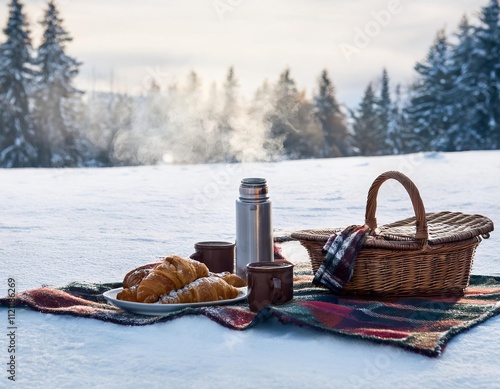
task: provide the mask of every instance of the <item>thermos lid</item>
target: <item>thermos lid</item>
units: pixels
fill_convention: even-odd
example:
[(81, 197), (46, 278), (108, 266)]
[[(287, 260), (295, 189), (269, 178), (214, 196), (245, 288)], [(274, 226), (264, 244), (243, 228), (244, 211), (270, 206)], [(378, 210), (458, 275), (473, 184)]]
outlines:
[(267, 180), (264, 178), (245, 178), (241, 180), (240, 188), (239, 189), (240, 199), (253, 200), (265, 200), (269, 198), (268, 193)]

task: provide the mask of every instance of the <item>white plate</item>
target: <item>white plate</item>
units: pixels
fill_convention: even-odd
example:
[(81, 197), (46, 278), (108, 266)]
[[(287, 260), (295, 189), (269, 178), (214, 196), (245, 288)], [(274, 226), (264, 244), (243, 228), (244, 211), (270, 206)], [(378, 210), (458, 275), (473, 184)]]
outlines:
[(247, 287), (243, 287), (238, 289), (238, 297), (231, 299), (208, 302), (177, 304), (143, 303), (124, 301), (116, 298), (117, 294), (124, 288), (118, 288), (107, 291), (103, 295), (107, 301), (117, 307), (130, 312), (138, 314), (159, 316), (188, 307), (198, 307), (207, 306), (224, 305), (234, 303), (243, 300), (247, 297)]

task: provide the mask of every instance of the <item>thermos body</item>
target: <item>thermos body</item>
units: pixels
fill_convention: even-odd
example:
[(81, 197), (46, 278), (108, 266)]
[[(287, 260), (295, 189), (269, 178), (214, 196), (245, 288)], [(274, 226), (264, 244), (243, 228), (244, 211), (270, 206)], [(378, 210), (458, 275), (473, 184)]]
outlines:
[(267, 193), (267, 184), (266, 179), (250, 178), (242, 180), (240, 188), (240, 198), (236, 200), (236, 274), (246, 279), (246, 264), (253, 262), (274, 261), (274, 252), (272, 222), (272, 204)]

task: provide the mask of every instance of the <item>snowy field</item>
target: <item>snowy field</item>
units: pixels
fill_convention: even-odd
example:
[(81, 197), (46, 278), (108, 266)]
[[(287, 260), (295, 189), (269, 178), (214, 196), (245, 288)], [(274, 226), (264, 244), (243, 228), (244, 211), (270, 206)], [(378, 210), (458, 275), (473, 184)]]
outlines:
[[(367, 190), (376, 176), (386, 170), (401, 170), (417, 184), (428, 212), (448, 210), (484, 214), (498, 224), (500, 220), (500, 151), (416, 154), (404, 156), (291, 161), (265, 164), (164, 166), (94, 169), (46, 169), (0, 170), (0, 294), (5, 296), (8, 277), (14, 278), (18, 292), (46, 284), (59, 286), (72, 281), (108, 282), (119, 281), (128, 270), (153, 260), (158, 256), (173, 253), (187, 256), (192, 253), (194, 242), (212, 239), (233, 241), (235, 236), (235, 204), (240, 178), (254, 176), (267, 177), (273, 205), (274, 229), (280, 232), (306, 228), (337, 227), (363, 223)], [(187, 317), (147, 327), (127, 327), (85, 319), (48, 315), (17, 308), (16, 315), (18, 325), (16, 383), (7, 381), (7, 336), (0, 339), (0, 388), (248, 388), (441, 387), (500, 388), (500, 316), (452, 339), (442, 357), (433, 359), (388, 346), (338, 337), (274, 322), (243, 332), (229, 330), (203, 317)], [(382, 185), (379, 197), (378, 219), (381, 224), (412, 216), (412, 206), (404, 190), (396, 181)], [(475, 274), (500, 274), (500, 235), (496, 231), (479, 245), (473, 268)], [(285, 255), (293, 262), (307, 261), (307, 254), (297, 243), (283, 245)], [(6, 309), (0, 309), (0, 322), (4, 332), (7, 326)]]

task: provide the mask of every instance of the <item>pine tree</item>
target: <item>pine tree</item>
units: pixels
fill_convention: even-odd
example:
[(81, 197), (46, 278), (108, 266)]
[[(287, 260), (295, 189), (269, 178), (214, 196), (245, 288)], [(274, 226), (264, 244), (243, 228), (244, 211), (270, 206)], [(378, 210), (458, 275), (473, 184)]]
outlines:
[(253, 160), (267, 161), (272, 160), (278, 160), (283, 154), (283, 144), (282, 139), (271, 137), (272, 123), (270, 119), (274, 113), (274, 87), (265, 79), (259, 88), (258, 87), (248, 108), (248, 119), (253, 125), (253, 132), (259, 142), (251, 142), (255, 144), (258, 143), (253, 153), (257, 157)]
[(19, 0), (12, 0), (9, 5), (10, 11), (8, 22), (4, 32), (7, 38), (5, 42), (0, 47), (0, 152), (0, 167), (22, 167), (37, 166), (37, 150), (35, 144), (34, 131), (29, 110), (29, 86), (32, 76), (31, 42), (29, 35), (29, 30), (23, 10), (23, 6)]
[(300, 158), (301, 152), (299, 143), (299, 131), (298, 114), (300, 106), (300, 95), (297, 89), (295, 81), (291, 78), (290, 71), (287, 67), (281, 74), (278, 81), (274, 87), (273, 106), (272, 112), (269, 118), (271, 125), (271, 137), (277, 140), (283, 144), (285, 154), (293, 158)]
[(406, 100), (403, 96), (401, 85), (398, 84), (395, 89), (394, 94), (394, 99), (392, 105), (391, 120), (389, 124), (388, 137), (388, 149), (391, 154), (399, 154), (410, 153), (419, 149), (415, 146), (419, 143), (415, 139), (415, 134), (412, 127), (409, 125), (409, 121), (404, 108), (405, 100)]
[[(203, 163), (220, 162), (224, 161), (228, 146), (227, 136), (224, 143), (225, 151), (221, 150), (223, 146), (220, 135), (221, 128), (219, 120), (221, 114), (218, 104), (217, 91), (215, 83), (209, 90), (209, 101), (205, 102), (202, 98), (202, 83), (200, 78), (196, 72), (192, 71), (188, 78), (186, 93), (182, 108), (182, 112), (179, 112), (185, 119), (184, 123), (178, 128), (177, 132), (183, 136), (184, 141), (174, 135), (173, 141), (176, 145), (183, 144), (184, 152), (183, 157), (189, 156), (189, 160), (195, 163)], [(229, 132), (229, 126), (224, 128)], [(234, 69), (231, 76), (234, 77)]]
[(354, 122), (353, 126), (355, 145), (358, 149), (359, 154), (365, 156), (371, 156), (379, 154), (379, 145), (380, 139), (378, 138), (377, 129), (379, 126), (379, 122), (377, 110), (377, 100), (371, 82), (367, 87), (361, 102), (356, 112), (352, 114)]
[(91, 93), (86, 106), (87, 111), (85, 116), (86, 120), (85, 125), (89, 132), (89, 136), (95, 149), (95, 161), (94, 165), (103, 166), (112, 166), (126, 164), (133, 165), (138, 163), (137, 156), (138, 139), (133, 139), (132, 128), (132, 120), (133, 100), (130, 96), (116, 93)]
[(238, 106), (238, 92), (239, 84), (236, 78), (234, 68), (232, 65), (228, 70), (225, 81), (223, 86), (224, 90), (224, 99), (223, 116), (227, 118), (231, 115)]
[(237, 80), (233, 66), (228, 69), (223, 88), (223, 105), (221, 115), (219, 119), (219, 154), (220, 161), (234, 162), (235, 160), (231, 150), (231, 139), (234, 134), (235, 121), (240, 112), (239, 99), (238, 92), (239, 84)]
[(191, 95), (195, 95), (199, 94), (202, 83), (196, 71), (193, 70), (189, 73), (188, 78), (187, 86), (186, 90), (187, 94)]
[(473, 71), (477, 73), (477, 93), (476, 116), (472, 125), (480, 131), (483, 142), (483, 148), (492, 149), (496, 149), (500, 148), (500, 8), (498, 0), (490, 0), (490, 3), (482, 9), (479, 16), (480, 24), (474, 28), (474, 35), (477, 40), (477, 44), (473, 54)]
[[(129, 139), (136, 144), (129, 143), (132, 154), (137, 162), (141, 164), (156, 164), (162, 161), (164, 154), (168, 151), (165, 146), (169, 146), (169, 136), (168, 127), (170, 123), (165, 108), (167, 104), (165, 97), (157, 80), (153, 78), (144, 96), (136, 100), (132, 117), (132, 130)], [(178, 127), (182, 130), (182, 126), (186, 121), (185, 117), (176, 113), (174, 117)], [(183, 134), (178, 134), (181, 139)]]
[(431, 150), (448, 151), (448, 134), (451, 127), (454, 113), (452, 101), (453, 87), (453, 80), (450, 69), (450, 46), (443, 30), (438, 32), (434, 43), (430, 49), (425, 61), (416, 63), (415, 69), (419, 76), (418, 80), (412, 85), (410, 95), (411, 95), (407, 111), (408, 118), (415, 134), (413, 151)]
[(382, 75), (380, 95), (377, 102), (378, 121), (379, 127), (377, 131), (376, 137), (379, 141), (379, 148), (380, 154), (387, 154), (391, 153), (389, 145), (390, 140), (389, 135), (392, 118), (391, 118), (393, 110), (390, 93), (389, 78), (387, 70), (384, 67)]
[(34, 112), (33, 114), (37, 128), (40, 148), (40, 163), (44, 166), (76, 166), (82, 162), (82, 153), (81, 141), (76, 124), (75, 100), (79, 99), (81, 93), (72, 84), (78, 73), (79, 62), (65, 53), (65, 45), (72, 39), (62, 25), (63, 21), (59, 16), (59, 12), (54, 2), (49, 1), (47, 10), (41, 23), (44, 28), (43, 40), (39, 48), (35, 63), (39, 69), (36, 79), (36, 86)]
[(215, 81), (213, 81), (210, 86), (208, 92), (207, 100), (206, 103), (206, 107), (208, 118), (213, 119), (215, 120), (220, 110), (220, 102), (219, 91), (217, 85)]
[(450, 68), (449, 72), (452, 78), (453, 85), (450, 100), (454, 114), (451, 119), (450, 127), (448, 133), (446, 149), (460, 151), (474, 149), (481, 149), (483, 141), (480, 132), (474, 124), (477, 109), (479, 92), (477, 87), (478, 81), (478, 74), (473, 69), (473, 55), (477, 42), (473, 34), (473, 28), (469, 23), (467, 17), (463, 16), (455, 36), (457, 40), (457, 44), (452, 47), (451, 55)]
[(291, 131), (296, 131), (298, 106), (300, 98), (295, 81), (291, 78), (290, 69), (286, 68), (280, 75), (279, 79), (274, 88), (274, 108), (277, 124), (276, 129), (272, 131), (278, 135), (281, 135)]
[(220, 95), (216, 82), (212, 82), (209, 88), (207, 98), (203, 106), (204, 114), (204, 119), (202, 124), (202, 128), (204, 137), (203, 141), (204, 143), (203, 147), (204, 151), (203, 156), (203, 162), (208, 162), (208, 163), (221, 161), (223, 153), (222, 150), (222, 143), (220, 139), (220, 128), (219, 123), (222, 109), (223, 99)]
[(268, 116), (271, 112), (273, 108), (273, 94), (272, 88), (267, 79), (265, 79), (260, 87), (256, 91), (250, 105), (249, 110), (250, 114), (254, 114), (260, 116), (265, 120), (264, 118)]
[(319, 120), (324, 136), (323, 149), (320, 156), (327, 157), (339, 157), (349, 155), (348, 136), (348, 131), (345, 121), (345, 117), (335, 97), (335, 89), (326, 69), (322, 71), (318, 81), (318, 91), (316, 96), (314, 96), (315, 112), (315, 117)]

